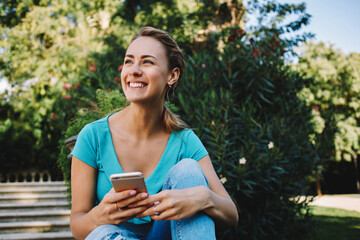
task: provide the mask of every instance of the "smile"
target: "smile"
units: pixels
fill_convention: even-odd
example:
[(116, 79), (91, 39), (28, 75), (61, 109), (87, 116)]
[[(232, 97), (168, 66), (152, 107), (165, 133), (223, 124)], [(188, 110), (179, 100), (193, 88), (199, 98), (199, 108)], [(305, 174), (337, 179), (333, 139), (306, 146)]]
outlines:
[(130, 82), (129, 85), (131, 88), (141, 88), (145, 86), (146, 84), (139, 82)]

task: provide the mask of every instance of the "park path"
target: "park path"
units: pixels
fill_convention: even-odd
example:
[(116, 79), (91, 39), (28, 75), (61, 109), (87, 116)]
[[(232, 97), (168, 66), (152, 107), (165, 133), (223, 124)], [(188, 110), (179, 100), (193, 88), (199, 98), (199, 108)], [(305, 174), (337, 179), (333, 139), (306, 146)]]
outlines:
[(316, 196), (313, 201), (310, 205), (321, 206), (325, 207), (338, 208), (347, 210), (360, 212), (360, 194), (342, 194), (340, 195), (330, 195)]

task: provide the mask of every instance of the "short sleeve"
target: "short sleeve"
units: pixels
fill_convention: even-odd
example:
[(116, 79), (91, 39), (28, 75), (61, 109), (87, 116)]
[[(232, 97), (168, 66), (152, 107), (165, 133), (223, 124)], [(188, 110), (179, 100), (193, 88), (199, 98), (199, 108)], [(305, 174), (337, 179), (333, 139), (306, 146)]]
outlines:
[(91, 166), (95, 168), (97, 168), (96, 160), (97, 152), (97, 148), (96, 144), (97, 144), (96, 136), (96, 132), (92, 125), (93, 124), (87, 124), (80, 132), (78, 135), (74, 148), (71, 154), (82, 161)]
[(194, 160), (198, 161), (207, 155), (208, 155), (208, 153), (205, 147), (197, 135), (191, 130), (187, 130), (187, 133), (185, 141), (185, 156), (188, 158), (194, 159)]

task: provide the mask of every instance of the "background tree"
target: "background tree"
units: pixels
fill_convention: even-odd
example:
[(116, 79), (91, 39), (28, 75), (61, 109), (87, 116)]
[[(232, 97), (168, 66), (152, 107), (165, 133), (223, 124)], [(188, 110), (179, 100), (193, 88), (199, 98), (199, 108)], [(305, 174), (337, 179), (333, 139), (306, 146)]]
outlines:
[[(217, 8), (226, 9), (226, 4), (210, 1), (203, 2), (186, 0), (178, 1), (124, 1), (120, 2), (107, 0), (83, 1), (33, 0), (35, 1), (5, 1), (0, 4), (1, 24), (0, 46), (1, 50), (0, 57), (1, 78), (6, 79), (13, 88), (1, 94), (1, 102), (2, 114), (0, 120), (0, 145), (9, 147), (2, 155), (0, 160), (4, 167), (2, 171), (16, 170), (20, 167), (37, 166), (41, 169), (56, 169), (57, 143), (69, 121), (81, 107), (87, 108), (88, 104), (82, 98), (94, 100), (96, 88), (111, 89), (118, 88), (119, 69), (125, 49), (131, 37), (141, 26), (150, 25), (169, 31), (177, 40), (187, 53), (192, 53), (194, 36), (200, 29), (204, 29), (218, 13)], [(22, 146), (24, 151), (15, 152), (11, 146)]]
[(332, 161), (348, 161), (353, 163), (354, 168), (353, 185), (350, 189), (355, 189), (360, 192), (358, 157), (360, 150), (360, 79), (360, 54), (356, 53), (351, 53), (346, 55), (340, 50), (334, 49), (333, 46), (322, 43), (308, 43), (302, 47), (298, 64), (294, 66), (305, 75), (304, 76), (312, 80), (310, 85), (301, 91), (309, 106), (313, 107), (315, 114), (314, 121), (323, 122), (321, 127), (314, 137), (317, 147), (319, 155), (324, 159)]
[[(96, 70), (95, 63), (89, 58), (91, 51), (99, 51), (103, 50), (102, 41), (97, 40), (108, 28), (109, 19), (102, 15), (101, 21), (102, 25), (93, 26), (92, 16), (96, 15), (93, 11), (100, 12), (99, 8), (101, 1), (94, 1), (90, 3), (75, 1), (8, 1), (1, 4), (3, 17), (0, 46), (2, 50), (0, 63), (1, 69), (1, 77), (6, 79), (12, 86), (11, 91), (7, 91), (1, 95), (1, 105), (7, 107), (2, 111), (1, 124), (1, 146), (22, 146), (24, 151), (19, 152), (12, 148), (7, 148), (1, 157), (2, 171), (10, 171), (15, 169), (36, 166), (40, 169), (56, 169), (57, 146), (62, 130), (67, 128), (67, 123), (77, 110), (73, 107), (77, 104), (76, 95), (79, 90), (80, 76), (85, 67), (91, 66)], [(19, 139), (10, 136), (21, 136)], [(23, 140), (30, 137), (28, 141)], [(53, 174), (57, 174), (56, 170)]]

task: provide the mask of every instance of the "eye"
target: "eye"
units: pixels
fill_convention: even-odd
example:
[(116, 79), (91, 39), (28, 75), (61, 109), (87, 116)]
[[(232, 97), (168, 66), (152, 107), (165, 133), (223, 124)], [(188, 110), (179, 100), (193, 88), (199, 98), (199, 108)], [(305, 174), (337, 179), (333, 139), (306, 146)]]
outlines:
[(124, 64), (131, 64), (133, 62), (129, 59), (126, 59), (124, 62)]
[(145, 64), (154, 64), (154, 62), (148, 59), (146, 59), (142, 62)]

